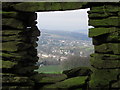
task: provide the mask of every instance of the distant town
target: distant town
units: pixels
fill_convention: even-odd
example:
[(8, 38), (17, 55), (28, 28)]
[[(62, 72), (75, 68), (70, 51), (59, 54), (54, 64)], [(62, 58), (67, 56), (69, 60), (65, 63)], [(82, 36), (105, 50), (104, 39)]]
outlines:
[(87, 35), (82, 35), (84, 34), (79, 33), (79, 35), (75, 35), (77, 34), (72, 32), (71, 33), (67, 32), (62, 32), (64, 31), (59, 32), (53, 31), (55, 32), (51, 31), (45, 31), (47, 32), (43, 32), (41, 37), (38, 39), (40, 39), (38, 43), (38, 45), (39, 45), (37, 49), (38, 49), (38, 53), (39, 61), (48, 60), (63, 61), (67, 59), (68, 59), (69, 56), (73, 56), (88, 57), (92, 52), (93, 54), (93, 47), (91, 39), (89, 39)]

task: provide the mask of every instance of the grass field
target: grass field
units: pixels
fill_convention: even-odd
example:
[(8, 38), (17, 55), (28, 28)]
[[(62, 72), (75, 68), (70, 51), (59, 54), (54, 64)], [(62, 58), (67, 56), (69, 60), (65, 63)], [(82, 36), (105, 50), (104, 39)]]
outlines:
[(50, 65), (46, 66), (39, 67), (39, 69), (35, 71), (38, 71), (40, 73), (62, 73), (63, 70), (61, 66), (59, 65)]

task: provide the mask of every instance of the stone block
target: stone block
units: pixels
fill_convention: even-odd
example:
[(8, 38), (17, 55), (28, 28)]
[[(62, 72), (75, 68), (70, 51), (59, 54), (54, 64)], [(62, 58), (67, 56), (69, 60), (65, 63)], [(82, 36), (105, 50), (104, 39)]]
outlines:
[(23, 3), (19, 3), (13, 6), (16, 10), (26, 12), (32, 12), (41, 11), (45, 10), (45, 2), (21, 2)]
[(93, 37), (93, 45), (99, 45), (105, 43), (112, 43), (110, 42), (116, 43), (120, 43), (120, 31), (115, 31), (117, 32), (113, 32), (108, 34), (109, 33), (105, 34), (99, 36)]
[(120, 29), (118, 28), (93, 28), (89, 29), (89, 37), (97, 37), (98, 36), (107, 34), (112, 33), (117, 33), (114, 35), (120, 34)]
[(2, 45), (2, 49), (1, 50), (3, 51), (14, 52), (18, 50), (18, 46), (17, 45), (21, 42), (16, 42), (13, 41), (9, 42), (3, 42)]
[(61, 10), (65, 10), (78, 9), (83, 8), (83, 6), (84, 6), (88, 3), (86, 2), (63, 2), (65, 3), (61, 2), (26, 2), (22, 3), (19, 3), (13, 6), (16, 10), (26, 12), (30, 12), (43, 11), (48, 10), (46, 11), (50, 10), (49, 11)]
[(86, 4), (87, 6), (87, 2), (62, 2), (61, 4), (62, 10), (67, 10), (78, 9), (83, 8)]
[(103, 13), (103, 11), (106, 15), (108, 12), (118, 12), (119, 10), (119, 5), (103, 5), (101, 6), (95, 6), (91, 7), (91, 11), (89, 12), (96, 13)]
[(92, 66), (99, 69), (115, 69), (120, 68), (120, 60), (103, 60), (99, 58), (93, 57), (90, 58), (91, 64)]
[(110, 54), (120, 54), (120, 43), (105, 43), (107, 44), (95, 45), (95, 52), (99, 53)]
[(117, 81), (113, 83), (112, 82), (111, 88), (115, 88), (113, 89), (118, 88), (120, 88), (120, 80)]
[[(20, 39), (19, 36), (15, 35), (11, 36), (2, 36), (2, 40), (3, 42), (16, 41), (21, 41), (21, 37)], [(0, 37), (1, 37), (1, 36), (0, 35)]]
[(117, 80), (117, 77), (120, 73), (120, 69), (98, 69), (92, 68), (93, 74), (91, 75), (91, 79), (89, 83), (90, 88), (97, 88), (95, 89), (99, 88), (101, 89), (104, 88), (109, 88), (109, 83), (112, 81)]
[(8, 10), (8, 12), (4, 11), (2, 11), (2, 18), (10, 18), (10, 17), (12, 18), (16, 18), (18, 14), (18, 12), (12, 11), (9, 12)]
[(3, 90), (33, 90), (35, 89), (31, 86), (16, 86), (18, 85), (14, 86), (6, 86), (8, 85), (2, 87)]
[(7, 26), (15, 29), (24, 29), (24, 25), (23, 22), (22, 22), (19, 20), (12, 18), (3, 18), (2, 20), (2, 24), (3, 26)]
[(90, 26), (99, 27), (118, 27), (119, 25), (119, 17), (108, 17), (110, 18), (102, 19), (95, 19), (97, 20), (93, 19), (95, 20), (91, 19), (89, 20), (89, 24)]
[(2, 49), (0, 50), (5, 51), (12, 52), (25, 50), (31, 47), (33, 45), (22, 42), (16, 41), (11, 41), (9, 42), (3, 42), (2, 45)]
[(1, 56), (3, 60), (18, 61), (23, 57), (23, 56), (18, 53), (7, 53), (4, 52), (0, 53), (0, 58)]
[(67, 77), (65, 74), (38, 74), (36, 75), (35, 75), (31, 77), (33, 81), (34, 80), (36, 83), (41, 84), (51, 84), (65, 80)]
[(105, 54), (93, 53), (95, 54), (91, 54), (90, 56), (96, 58), (97, 61), (97, 59), (108, 60), (120, 60), (120, 55), (109, 54)]
[(6, 61), (2, 60), (2, 68), (3, 68), (7, 69), (12, 68), (19, 63), (15, 62), (9, 61)]
[(17, 35), (21, 35), (24, 30), (3, 30), (1, 31), (0, 32), (1, 34), (2, 32), (2, 36), (8, 36)]
[(92, 13), (91, 11), (88, 11), (88, 15), (89, 19), (99, 19), (106, 18), (112, 16), (118, 16), (118, 15), (117, 11), (116, 13), (111, 12), (107, 12), (107, 14), (104, 12), (98, 13), (100, 12), (96, 13)]
[(44, 86), (43, 89), (43, 90), (46, 89), (50, 89), (48, 88), (55, 89), (71, 89), (77, 87), (81, 87), (82, 88), (84, 84), (85, 86), (85, 81), (86, 81), (88, 77), (86, 76), (80, 76), (78, 77), (70, 78), (63, 81), (59, 82), (55, 84), (49, 85)]
[(70, 78), (70, 77), (83, 76), (88, 76), (92, 73), (90, 69), (91, 68), (85, 67), (76, 67), (78, 68), (74, 68), (70, 70), (66, 70), (62, 72), (65, 74)]

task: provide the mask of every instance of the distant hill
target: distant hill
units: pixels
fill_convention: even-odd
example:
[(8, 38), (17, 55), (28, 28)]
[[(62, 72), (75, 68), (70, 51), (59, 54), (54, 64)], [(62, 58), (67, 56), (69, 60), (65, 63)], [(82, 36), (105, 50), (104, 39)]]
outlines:
[(80, 40), (87, 40), (87, 41), (91, 40), (88, 36), (88, 35), (81, 33), (74, 32), (68, 31), (64, 31), (50, 30), (42, 30), (41, 33), (41, 38), (44, 37), (48, 37), (60, 39), (67, 39)]

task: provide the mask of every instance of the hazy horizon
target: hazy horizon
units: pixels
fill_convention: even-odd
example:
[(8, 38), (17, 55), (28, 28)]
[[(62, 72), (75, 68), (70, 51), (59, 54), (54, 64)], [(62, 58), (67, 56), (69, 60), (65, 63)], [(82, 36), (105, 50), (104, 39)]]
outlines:
[(82, 9), (74, 10), (60, 11), (44, 12), (37, 12), (37, 18), (38, 16), (37, 20), (38, 24), (37, 25), (39, 29), (39, 30), (43, 31), (41, 30), (54, 30), (67, 31), (78, 32), (86, 34), (88, 34), (88, 27), (89, 29), (88, 22), (88, 15), (87, 11), (90, 10), (89, 8), (87, 9)]

